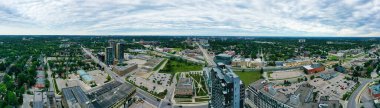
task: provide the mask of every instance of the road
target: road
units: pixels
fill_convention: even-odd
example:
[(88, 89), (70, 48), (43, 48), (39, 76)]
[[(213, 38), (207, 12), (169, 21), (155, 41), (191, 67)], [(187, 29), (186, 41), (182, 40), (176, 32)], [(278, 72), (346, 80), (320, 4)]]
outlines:
[(361, 84), (351, 95), (348, 101), (347, 108), (357, 108), (361, 107), (359, 105), (359, 98), (361, 94), (360, 94), (362, 90), (362, 88), (363, 90), (365, 86), (366, 88), (366, 85), (376, 80), (379, 80), (379, 78), (375, 79), (362, 79), (362, 81), (360, 81), (360, 85)]
[(161, 52), (157, 50), (152, 51), (155, 53), (153, 54), (159, 55), (157, 54), (162, 54), (163, 56), (174, 57), (178, 57), (188, 61), (200, 64), (204, 64), (204, 61), (200, 60), (199, 60), (185, 56), (172, 54), (164, 52)]
[(170, 86), (169, 86), (167, 90), (168, 90), (167, 94), (164, 99), (160, 102), (159, 108), (171, 108), (172, 106), (172, 98), (174, 94), (175, 88), (176, 83), (177, 85), (177, 80), (175, 76), (178, 74), (175, 74), (174, 78), (173, 76), (173, 81)]
[(15, 63), (21, 59), (21, 57), (18, 57), (17, 60), (16, 60), (13, 62), (6, 68), (5, 73), (9, 74), (10, 68), (15, 65)]
[(161, 102), (154, 97), (144, 91), (140, 89), (137, 89), (136, 94), (136, 96), (140, 97), (140, 98), (156, 107), (158, 107), (160, 103)]
[[(380, 78), (375, 78), (377, 79), (363, 79), (363, 81), (361, 81), (361, 84), (354, 92), (350, 97), (347, 105), (347, 108), (358, 108), (361, 106), (357, 105), (361, 103), (359, 103), (360, 99), (361, 93), (363, 90), (365, 86), (366, 88), (368, 84), (374, 81), (379, 80), (380, 80)], [(375, 57), (375, 59), (379, 58), (377, 57), (379, 56)], [(372, 58), (370, 58), (368, 59), (367, 57), (368, 60)]]
[[(82, 46), (82, 50), (93, 59), (95, 63), (99, 64), (100, 66), (104, 68), (104, 71), (108, 73), (113, 79), (120, 82), (125, 83), (125, 80), (120, 77), (117, 75), (112, 71), (111, 71), (110, 67), (109, 67), (104, 63), (94, 56), (92, 53)], [(137, 88), (136, 92), (136, 96), (140, 97), (141, 98), (149, 103), (153, 105), (155, 105), (155, 107), (158, 107), (159, 103), (159, 99), (157, 102), (157, 99), (148, 93), (144, 91), (137, 87), (135, 88)]]
[[(44, 71), (47, 71), (48, 76), (47, 80), (51, 83), (49, 83), (49, 87), (48, 91), (54, 93), (54, 95), (51, 99), (53, 100), (49, 100), (48, 104), (53, 104), (49, 106), (53, 107), (57, 106), (56, 103), (56, 98), (57, 94), (55, 93), (57, 93), (54, 88), (54, 84), (52, 76), (52, 72), (50, 66), (48, 62), (47, 57), (44, 57), (44, 63), (47, 67), (47, 70)], [(41, 55), (40, 57), (42, 57)], [(49, 97), (48, 99), (50, 99)]]
[(47, 66), (47, 70), (44, 71), (47, 71), (48, 75), (48, 79), (50, 83), (49, 90), (50, 91), (55, 91), (54, 86), (54, 84), (52, 76), (52, 72), (50, 68), (50, 66), (46, 57), (45, 56), (44, 61)]
[(209, 66), (213, 67), (216, 66), (217, 66), (215, 62), (213, 60), (209, 55), (206, 49), (204, 49), (197, 41), (196, 43), (200, 49), (203, 54), (204, 58), (208, 65)]

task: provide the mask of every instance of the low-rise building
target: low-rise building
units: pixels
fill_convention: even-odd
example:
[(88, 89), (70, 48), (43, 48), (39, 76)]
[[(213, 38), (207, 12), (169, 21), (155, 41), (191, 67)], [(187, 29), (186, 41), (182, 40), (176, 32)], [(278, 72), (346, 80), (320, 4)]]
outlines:
[(136, 93), (136, 89), (134, 86), (127, 83), (124, 83), (116, 81), (111, 82), (97, 88), (91, 89), (90, 91), (86, 92), (82, 90), (79, 86), (70, 87), (62, 89), (62, 104), (64, 108), (114, 108), (118, 108), (122, 106), (122, 105), (127, 106), (130, 104), (132, 96)]
[(85, 84), (90, 84), (94, 82), (94, 79), (87, 73), (83, 70), (78, 70), (77, 73), (81, 78), (83, 82), (87, 83)]
[(304, 71), (308, 73), (308, 74), (317, 73), (325, 70), (325, 66), (323, 66), (323, 65), (318, 63), (314, 63), (314, 64), (303, 66)]
[(176, 89), (174, 93), (174, 94), (176, 98), (187, 97), (185, 98), (189, 97), (192, 97), (194, 94), (194, 87), (193, 82), (191, 78), (180, 78), (177, 84)]
[(311, 84), (306, 83), (299, 85), (295, 92), (290, 93), (280, 92), (279, 90), (284, 88), (281, 87), (277, 88), (273, 83), (265, 81), (266, 80), (259, 80), (255, 82), (250, 84), (246, 90), (246, 94), (245, 105), (246, 108), (318, 108), (318, 103), (313, 101), (314, 97), (313, 92), (314, 86), (310, 85)]
[(219, 55), (215, 56), (214, 61), (217, 63), (222, 63), (227, 65), (231, 65), (232, 60), (232, 56), (227, 54), (217, 54)]
[(37, 74), (36, 79), (37, 77), (35, 87), (40, 88), (40, 89), (45, 87), (45, 80), (46, 80), (45, 76), (45, 72), (41, 70), (37, 70)]
[(62, 104), (64, 108), (94, 108), (94, 107), (90, 102), (90, 100), (82, 89), (78, 86), (74, 86), (74, 87), (63, 88), (62, 91)]
[(246, 94), (245, 105), (246, 108), (294, 108), (291, 106), (286, 104), (287, 101), (288, 103), (289, 98), (286, 97), (286, 95), (280, 92), (273, 94), (272, 92), (272, 94), (266, 90), (265, 89), (271, 84), (267, 84), (266, 81), (262, 80), (259, 80), (255, 82), (250, 84), (246, 90)]
[(91, 104), (96, 108), (110, 108), (110, 107), (114, 108), (118, 108), (123, 105), (128, 106), (131, 102), (132, 97), (135, 93), (136, 92), (136, 88), (132, 85), (128, 83), (124, 83), (116, 81), (112, 81), (112, 82), (106, 84), (102, 86), (101, 87), (91, 91), (88, 94), (89, 99), (91, 100)]
[(138, 66), (137, 64), (129, 64), (126, 66), (117, 66), (113, 67), (113, 71), (117, 73), (118, 75), (123, 76), (127, 73), (131, 72), (139, 67)]
[(369, 87), (369, 92), (374, 98), (379, 99), (380, 99), (380, 84), (376, 84), (378, 85), (373, 85)]
[(288, 59), (290, 60), (286, 60), (284, 64), (284, 66), (289, 67), (294, 67), (308, 65), (312, 64), (311, 60), (307, 59)]

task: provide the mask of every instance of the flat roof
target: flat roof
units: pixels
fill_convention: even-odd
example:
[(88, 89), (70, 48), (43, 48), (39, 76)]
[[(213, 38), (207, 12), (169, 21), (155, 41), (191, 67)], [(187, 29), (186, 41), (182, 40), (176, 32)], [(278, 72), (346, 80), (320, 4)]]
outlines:
[(133, 93), (136, 89), (134, 86), (128, 83), (122, 83), (117, 81), (113, 81), (111, 82), (106, 84), (102, 86), (101, 87), (101, 88), (89, 93), (88, 94), (89, 98), (91, 98), (91, 100), (96, 100), (91, 103), (95, 106), (94, 107), (104, 108), (109, 107), (113, 105), (119, 101), (123, 99), (126, 99), (126, 97)]
[(302, 67), (306, 68), (305, 69), (309, 70), (314, 69), (310, 66), (312, 65), (307, 65)]
[(190, 78), (180, 78), (177, 85), (175, 92), (176, 95), (191, 95), (193, 92), (193, 86), (192, 79)]
[(90, 100), (82, 89), (78, 86), (74, 86), (74, 87), (63, 88), (62, 90), (62, 94), (68, 102), (73, 103), (74, 106), (75, 103), (82, 104), (88, 104), (90, 108), (92, 105), (87, 103), (91, 102), (90, 101)]
[(371, 93), (374, 94), (380, 94), (380, 84), (376, 84), (378, 85), (373, 85), (369, 87), (371, 89)]

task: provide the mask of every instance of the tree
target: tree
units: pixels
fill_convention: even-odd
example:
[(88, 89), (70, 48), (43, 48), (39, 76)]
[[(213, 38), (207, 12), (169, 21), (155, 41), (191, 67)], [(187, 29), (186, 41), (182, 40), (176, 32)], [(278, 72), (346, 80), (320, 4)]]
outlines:
[(4, 83), (0, 83), (0, 95), (5, 95), (6, 91), (7, 93), (7, 88), (5, 84)]
[(50, 87), (50, 81), (49, 80), (45, 80), (45, 87), (48, 88)]
[(111, 78), (109, 74), (106, 79), (107, 81), (107, 82), (111, 80)]
[(309, 78), (312, 80), (316, 77), (313, 75)]
[(10, 91), (8, 91), (6, 96), (6, 100), (9, 105), (17, 105), (17, 98), (15, 93)]

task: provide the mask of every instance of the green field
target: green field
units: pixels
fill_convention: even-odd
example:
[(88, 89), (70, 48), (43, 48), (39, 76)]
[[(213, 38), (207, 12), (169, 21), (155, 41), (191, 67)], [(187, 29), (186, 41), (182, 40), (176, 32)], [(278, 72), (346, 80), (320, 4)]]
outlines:
[(330, 55), (329, 57), (328, 55), (328, 60), (334, 61), (338, 61), (340, 59), (336, 56)]
[(171, 73), (173, 74), (179, 72), (198, 71), (202, 70), (202, 65), (197, 64), (193, 63), (191, 63), (181, 60), (170, 59), (166, 64), (164, 68), (159, 71), (162, 73)]
[(251, 83), (260, 79), (261, 76), (260, 72), (235, 72), (240, 78), (243, 82), (245, 86), (247, 86)]

